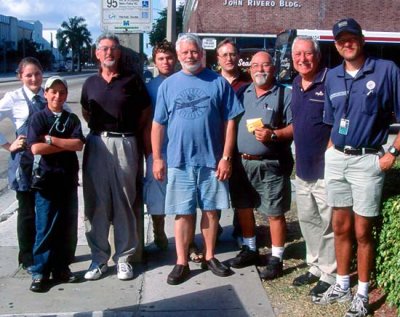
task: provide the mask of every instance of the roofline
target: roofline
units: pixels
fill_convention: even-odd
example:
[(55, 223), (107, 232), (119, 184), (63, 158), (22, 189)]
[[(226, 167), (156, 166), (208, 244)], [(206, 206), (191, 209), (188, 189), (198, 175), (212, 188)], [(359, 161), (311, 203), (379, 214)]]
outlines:
[[(400, 43), (400, 32), (387, 32), (367, 31), (363, 30), (363, 34), (366, 42), (369, 43)], [(248, 37), (269, 38), (275, 38), (278, 36), (275, 34), (269, 34), (247, 33), (197, 33), (192, 33), (202, 37), (240, 37), (244, 38)], [(297, 29), (297, 35), (308, 35), (313, 37), (317, 40), (322, 41), (335, 41), (331, 30), (303, 29)]]
[[(363, 34), (366, 42), (375, 43), (373, 42), (386, 43), (400, 43), (400, 32), (387, 32), (367, 31), (363, 30)], [(297, 35), (308, 35), (313, 37), (318, 40), (323, 41), (335, 41), (331, 30), (319, 30), (313, 29), (315, 30), (305, 29), (297, 29)]]

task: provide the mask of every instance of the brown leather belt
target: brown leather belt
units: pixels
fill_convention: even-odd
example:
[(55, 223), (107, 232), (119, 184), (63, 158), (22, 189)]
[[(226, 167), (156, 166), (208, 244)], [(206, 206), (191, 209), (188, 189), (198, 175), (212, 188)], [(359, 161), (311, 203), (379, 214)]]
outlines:
[(266, 158), (266, 156), (260, 155), (252, 155), (244, 153), (240, 153), (241, 157), (246, 160), (262, 160)]

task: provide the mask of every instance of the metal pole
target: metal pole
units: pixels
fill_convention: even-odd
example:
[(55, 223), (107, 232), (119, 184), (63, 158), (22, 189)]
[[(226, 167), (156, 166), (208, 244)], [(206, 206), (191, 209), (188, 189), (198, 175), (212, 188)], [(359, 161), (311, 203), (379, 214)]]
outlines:
[(176, 39), (176, 0), (168, 0), (167, 20), (167, 32), (166, 36), (167, 40), (173, 43), (175, 43)]

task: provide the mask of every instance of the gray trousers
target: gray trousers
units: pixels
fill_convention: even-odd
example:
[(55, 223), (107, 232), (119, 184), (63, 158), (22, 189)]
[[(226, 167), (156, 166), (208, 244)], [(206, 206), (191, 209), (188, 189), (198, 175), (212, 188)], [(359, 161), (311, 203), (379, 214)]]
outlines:
[(296, 198), (299, 222), (302, 233), (306, 243), (306, 259), (307, 263), (310, 267), (309, 272), (319, 277), (323, 281), (331, 284), (335, 283), (336, 261), (334, 243), (334, 236), (331, 223), (332, 210), (327, 204), (327, 197), (324, 179), (311, 182), (303, 180), (296, 176)]
[(114, 138), (89, 134), (85, 145), (83, 161), (83, 187), (85, 214), (86, 237), (92, 254), (92, 261), (98, 264), (107, 263), (111, 255), (111, 249), (108, 238), (111, 223), (114, 228), (114, 236), (115, 252), (113, 259), (115, 263), (126, 262), (129, 256), (133, 255), (138, 244), (137, 223), (134, 213), (134, 203), (136, 196), (136, 179), (138, 168), (138, 155), (136, 137)]

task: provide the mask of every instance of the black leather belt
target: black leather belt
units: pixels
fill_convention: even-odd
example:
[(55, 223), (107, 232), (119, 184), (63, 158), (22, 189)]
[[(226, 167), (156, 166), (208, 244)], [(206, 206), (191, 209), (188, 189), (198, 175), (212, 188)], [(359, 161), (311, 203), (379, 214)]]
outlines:
[(334, 146), (335, 149), (348, 155), (358, 155), (371, 154), (375, 154), (379, 152), (380, 151), (379, 149), (371, 148), (353, 148), (349, 146), (342, 147), (336, 146)]
[(244, 153), (240, 153), (241, 157), (246, 160), (262, 160), (267, 158), (266, 156), (260, 155), (252, 155)]
[(92, 131), (92, 134), (96, 135), (101, 136), (112, 138), (122, 138), (135, 136), (135, 133), (129, 132), (119, 132), (101, 131), (103, 132)]

